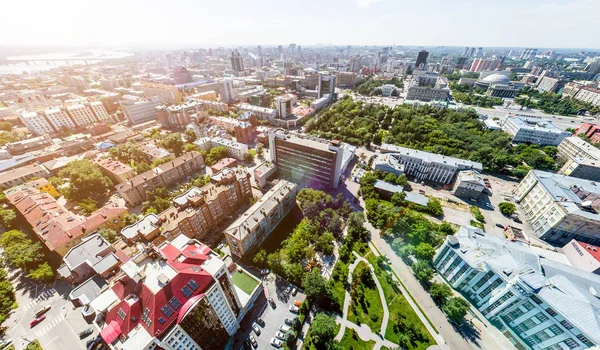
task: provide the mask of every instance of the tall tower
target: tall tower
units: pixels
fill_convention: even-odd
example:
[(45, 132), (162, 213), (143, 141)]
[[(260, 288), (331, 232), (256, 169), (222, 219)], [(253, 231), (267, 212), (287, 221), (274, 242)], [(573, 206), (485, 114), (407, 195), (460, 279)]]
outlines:
[(415, 64), (415, 68), (417, 68), (422, 64), (426, 64), (428, 57), (429, 53), (425, 50), (423, 50), (418, 53), (417, 59)]

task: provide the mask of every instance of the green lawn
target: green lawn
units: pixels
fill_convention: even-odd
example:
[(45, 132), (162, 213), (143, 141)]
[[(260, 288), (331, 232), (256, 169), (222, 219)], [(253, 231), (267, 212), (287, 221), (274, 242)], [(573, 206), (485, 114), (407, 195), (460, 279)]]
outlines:
[(348, 271), (348, 264), (346, 264), (340, 260), (338, 260), (332, 272), (332, 276), (328, 282), (332, 295), (332, 297), (339, 307), (339, 311), (341, 314), (342, 310), (345, 296), (345, 282), (347, 281)]
[(245, 273), (237, 271), (236, 273), (232, 275), (232, 283), (245, 292), (246, 294), (250, 295), (255, 288), (260, 283)]
[(344, 335), (340, 343), (340, 349), (365, 350), (372, 350), (376, 342), (372, 341), (366, 342), (360, 339), (357, 333), (352, 329), (346, 328)]
[[(350, 305), (348, 316), (348, 320), (359, 325), (364, 323), (369, 326), (374, 333), (379, 333), (383, 315), (383, 308), (377, 288), (374, 283), (372, 287), (366, 286), (363, 282), (358, 282), (356, 286), (356, 292), (357, 296), (363, 295), (363, 298), (353, 298)], [(353, 273), (358, 274), (362, 268), (370, 272), (368, 266), (364, 262), (360, 262)]]
[(423, 350), (436, 343), (418, 317), (407, 301), (404, 295), (392, 285), (386, 276), (390, 275), (377, 264), (377, 259), (374, 254), (369, 254), (366, 259), (374, 266), (375, 272), (384, 292), (390, 314), (390, 318), (387, 327), (385, 337), (386, 339), (395, 343), (399, 343), (401, 335), (411, 331), (418, 336), (411, 337), (411, 342), (407, 345), (409, 349), (418, 350)]

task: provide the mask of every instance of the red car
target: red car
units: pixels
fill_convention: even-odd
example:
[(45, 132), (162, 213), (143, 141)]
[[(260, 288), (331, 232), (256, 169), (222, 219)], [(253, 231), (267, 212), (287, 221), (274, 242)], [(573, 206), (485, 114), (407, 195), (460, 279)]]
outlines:
[(35, 326), (44, 320), (45, 320), (46, 316), (44, 315), (41, 316), (36, 318), (30, 323), (30, 328), (31, 328)]

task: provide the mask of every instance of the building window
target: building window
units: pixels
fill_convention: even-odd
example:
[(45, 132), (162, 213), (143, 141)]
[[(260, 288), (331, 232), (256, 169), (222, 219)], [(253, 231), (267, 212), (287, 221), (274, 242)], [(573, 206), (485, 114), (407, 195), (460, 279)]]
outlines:
[(187, 285), (182, 288), (181, 289), (181, 293), (187, 298), (189, 298), (193, 293), (193, 292)]
[(587, 346), (590, 347), (594, 346), (594, 345), (586, 336), (582, 334), (578, 334), (576, 337)]
[(564, 320), (563, 320), (561, 322), (560, 320), (561, 325), (564, 325), (562, 326), (569, 330), (573, 328), (573, 327), (568, 321)]
[(119, 308), (118, 312), (117, 313), (119, 318), (123, 320), (125, 319), (126, 315), (122, 308)]
[(546, 312), (553, 317), (557, 315), (557, 313), (551, 308), (546, 308)]

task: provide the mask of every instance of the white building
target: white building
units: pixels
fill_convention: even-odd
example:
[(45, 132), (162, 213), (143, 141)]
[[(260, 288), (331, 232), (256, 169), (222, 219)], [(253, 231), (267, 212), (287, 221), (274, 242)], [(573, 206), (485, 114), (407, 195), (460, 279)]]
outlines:
[(205, 151), (209, 151), (215, 147), (222, 146), (226, 148), (229, 156), (235, 158), (239, 160), (244, 160), (246, 155), (248, 152), (248, 146), (245, 144), (219, 137), (207, 138), (206, 136), (205, 138), (201, 138), (194, 142), (201, 150)]
[(476, 198), (481, 195), (486, 188), (485, 183), (480, 173), (474, 170), (464, 170), (458, 172), (453, 191), (454, 195), (465, 198)]
[(487, 236), (481, 230), (471, 227), (462, 227), (454, 236), (448, 236), (433, 259), (434, 265), (442, 277), (454, 288), (461, 293), (487, 318), (497, 324), (501, 330), (517, 348), (535, 350), (560, 350), (569, 349), (582, 350), (600, 344), (600, 302), (596, 291), (600, 290), (600, 276), (583, 271), (555, 260), (549, 255), (542, 256), (527, 245), (495, 237)]
[(277, 110), (275, 109), (256, 106), (249, 104), (245, 103), (241, 103), (235, 106), (238, 110), (251, 112), (252, 114), (256, 115), (258, 119), (267, 120), (273, 120), (277, 115)]
[(597, 161), (600, 160), (600, 149), (599, 149), (577, 136), (571, 136), (565, 138), (558, 146), (558, 156), (563, 159), (576, 158), (583, 158)]
[(506, 132), (513, 136), (513, 142), (518, 143), (532, 143), (540, 145), (548, 145), (557, 146), (567, 137), (571, 136), (570, 132), (564, 131), (555, 126), (549, 119), (530, 118), (519, 116), (508, 116), (502, 128)]
[(30, 131), (36, 135), (52, 134), (56, 132), (51, 125), (46, 119), (43, 114), (39, 114), (34, 111), (30, 112), (25, 111), (20, 114), (20, 119), (23, 123)]
[(571, 265), (581, 270), (592, 273), (600, 274), (600, 248), (596, 246), (581, 242), (574, 239), (562, 247), (562, 251), (569, 261)]
[(480, 172), (484, 169), (481, 163), (480, 163), (418, 150), (387, 144), (381, 145), (381, 153), (390, 153), (389, 156), (395, 159), (387, 163), (396, 167), (403, 167), (401, 171), (410, 176), (414, 176), (419, 181), (430, 181), (448, 184), (452, 182), (456, 173), (461, 170), (475, 170)]
[(109, 117), (109, 115), (101, 101), (94, 101), (89, 103), (89, 105), (97, 119), (100, 121), (106, 121)]
[(95, 116), (92, 111), (89, 107), (83, 104), (77, 103), (79, 104), (74, 104), (66, 107), (66, 111), (78, 127), (83, 127), (94, 123), (97, 121)]
[(514, 193), (515, 201), (520, 204), (534, 232), (540, 239), (558, 244), (564, 244), (573, 239), (597, 245), (600, 241), (600, 214), (596, 213), (600, 206), (600, 184), (588, 180), (536, 170), (532, 170), (521, 182)]
[(69, 116), (66, 110), (62, 108), (56, 107), (52, 107), (54, 108), (49, 108), (45, 109), (43, 113), (44, 113), (46, 118), (51, 124), (56, 132), (57, 132), (63, 129), (69, 129), (73, 130), (77, 127), (73, 120)]
[(152, 99), (133, 101), (134, 100), (124, 101), (120, 101), (119, 103), (125, 115), (131, 124), (138, 124), (156, 119), (157, 115), (154, 108), (162, 103), (158, 95), (151, 98)]

